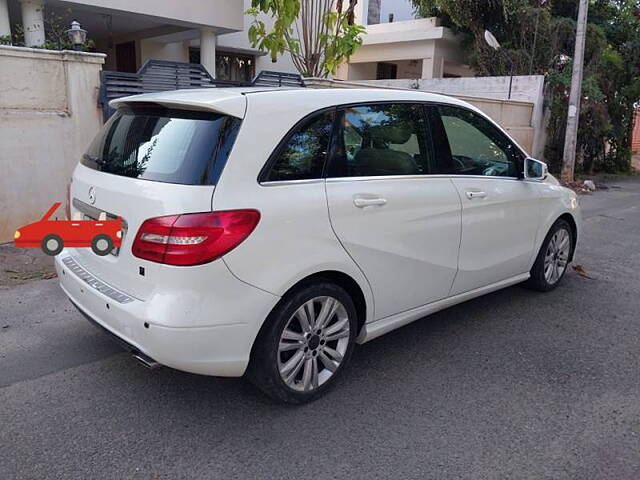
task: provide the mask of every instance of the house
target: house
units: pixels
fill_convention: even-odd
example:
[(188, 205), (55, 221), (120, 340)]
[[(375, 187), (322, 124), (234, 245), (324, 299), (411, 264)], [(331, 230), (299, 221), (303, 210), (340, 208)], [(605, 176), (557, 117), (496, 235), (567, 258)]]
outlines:
[(114, 71), (135, 72), (149, 59), (167, 60), (183, 62), (202, 63), (212, 76), (225, 80), (249, 81), (262, 70), (275, 70), (294, 73), (295, 69), (288, 55), (284, 56), (275, 64), (264, 54), (249, 45), (246, 31), (253, 17), (243, 15), (251, 0), (185, 0), (181, 2), (167, 0), (0, 0), (0, 37), (9, 34), (9, 28), (25, 24), (25, 42), (27, 46), (41, 46), (45, 41), (46, 22), (53, 17), (63, 26), (70, 25), (71, 21), (77, 20), (88, 33), (88, 38), (94, 41), (96, 51), (107, 54), (104, 69)]
[[(58, 33), (63, 35), (73, 20), (79, 21), (95, 45), (95, 53), (0, 45), (0, 170), (0, 242), (11, 240), (15, 227), (35, 221), (54, 201), (64, 201), (70, 174), (103, 121), (109, 93), (126, 95), (140, 91), (130, 85), (146, 87), (144, 77), (113, 72), (135, 72), (150, 59), (178, 62), (201, 62), (211, 74), (223, 80), (249, 80), (264, 69), (295, 73), (291, 58), (286, 54), (273, 65), (269, 57), (249, 45), (246, 31), (253, 18), (243, 15), (251, 0), (27, 0), (0, 0), (0, 37), (4, 37), (19, 25), (25, 25), (25, 45), (35, 47), (45, 46), (45, 40), (54, 40), (49, 19), (56, 19)], [(509, 77), (462, 78), (472, 73), (464, 63), (457, 37), (433, 18), (415, 19), (409, 0), (359, 0), (356, 21), (369, 26), (363, 45), (338, 74), (344, 81), (314, 79), (307, 82), (309, 86), (360, 87), (365, 83), (383, 87), (414, 88), (464, 97), (504, 126), (525, 148), (539, 158), (544, 150), (543, 93), (544, 77), (515, 77), (513, 83), (513, 98), (507, 99)], [(167, 74), (166, 70), (156, 74), (158, 89), (177, 85), (177, 74)], [(109, 78), (118, 80), (120, 91), (108, 89)]]
[[(297, 73), (290, 56), (285, 54), (274, 63), (262, 52), (250, 46), (246, 32), (253, 18), (242, 13), (250, 6), (251, 0), (186, 0), (182, 2), (165, 0), (0, 0), (0, 37), (10, 34), (10, 26), (25, 25), (25, 39), (27, 46), (41, 46), (45, 41), (45, 30), (48, 19), (55, 18), (62, 27), (77, 19), (95, 43), (95, 51), (107, 54), (104, 70), (135, 72), (149, 59), (202, 63), (212, 76), (224, 80), (248, 81), (263, 69)], [(347, 65), (341, 66), (336, 78), (346, 80), (407, 79), (429, 79), (473, 76), (473, 72), (464, 62), (459, 37), (449, 29), (441, 26), (438, 18), (416, 18), (410, 0), (360, 0), (356, 6), (356, 21), (368, 27), (361, 46)]]
[(441, 26), (439, 18), (416, 18), (412, 5), (410, 0), (360, 0), (356, 6), (356, 22), (366, 26), (367, 32), (364, 36), (362, 45), (351, 58), (348, 64), (341, 66), (336, 78), (343, 80), (429, 79), (468, 77), (473, 76), (473, 71), (466, 65), (460, 44), (461, 38), (449, 29)]

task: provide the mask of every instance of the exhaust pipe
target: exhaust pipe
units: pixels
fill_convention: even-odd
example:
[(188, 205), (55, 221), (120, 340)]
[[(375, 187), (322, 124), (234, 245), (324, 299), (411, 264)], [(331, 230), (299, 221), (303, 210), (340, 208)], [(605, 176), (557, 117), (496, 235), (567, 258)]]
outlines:
[(161, 364), (160, 364), (151, 358), (139, 352), (132, 352), (132, 357), (140, 363), (145, 367), (149, 369), (156, 369), (161, 367)]

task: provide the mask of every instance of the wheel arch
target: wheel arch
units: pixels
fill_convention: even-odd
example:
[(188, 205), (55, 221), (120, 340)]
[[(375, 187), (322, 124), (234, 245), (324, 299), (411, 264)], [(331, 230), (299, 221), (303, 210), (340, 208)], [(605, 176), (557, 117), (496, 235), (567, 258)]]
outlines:
[(327, 280), (343, 288), (349, 294), (353, 301), (356, 308), (358, 325), (358, 335), (366, 322), (367, 314), (367, 305), (364, 293), (358, 282), (346, 273), (334, 270), (327, 270), (312, 274), (304, 278), (291, 287), (287, 293), (301, 285), (323, 280)]
[(569, 225), (571, 229), (572, 239), (573, 240), (572, 245), (572, 249), (571, 249), (569, 261), (573, 261), (574, 253), (575, 252), (578, 238), (578, 229), (576, 221), (572, 214), (568, 212), (565, 212), (554, 221), (554, 225), (558, 220), (565, 220)]
[(263, 330), (268, 323), (268, 320), (277, 307), (295, 290), (301, 286), (320, 281), (327, 281), (335, 284), (341, 287), (349, 294), (353, 301), (356, 308), (357, 315), (358, 333), (357, 337), (360, 333), (367, 320), (367, 315), (373, 307), (372, 305), (367, 305), (367, 298), (363, 289), (360, 285), (353, 277), (346, 273), (336, 270), (323, 270), (308, 275), (298, 280), (290, 286), (273, 307), (263, 322), (253, 342), (252, 351), (252, 356), (256, 341), (260, 337)]

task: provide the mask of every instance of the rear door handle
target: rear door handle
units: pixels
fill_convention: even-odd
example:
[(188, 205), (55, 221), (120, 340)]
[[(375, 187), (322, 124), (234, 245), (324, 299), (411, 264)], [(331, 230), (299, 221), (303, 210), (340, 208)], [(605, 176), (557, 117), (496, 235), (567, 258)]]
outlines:
[(487, 197), (487, 193), (483, 191), (466, 191), (466, 194), (467, 198), (471, 199), (478, 198), (485, 198)]
[(354, 205), (359, 208), (364, 208), (372, 206), (382, 206), (386, 205), (387, 201), (385, 198), (374, 196), (355, 196), (353, 200)]

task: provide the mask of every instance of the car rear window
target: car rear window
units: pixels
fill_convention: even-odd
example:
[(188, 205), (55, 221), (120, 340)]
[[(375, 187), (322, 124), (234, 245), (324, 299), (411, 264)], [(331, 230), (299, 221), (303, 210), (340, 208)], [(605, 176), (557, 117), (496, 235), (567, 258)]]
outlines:
[(233, 117), (207, 112), (195, 112), (154, 107), (125, 107), (120, 109), (108, 120), (94, 140), (81, 161), (83, 165), (103, 172), (128, 177), (170, 183), (201, 185), (211, 185), (216, 183), (235, 141), (241, 120)]

